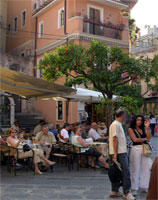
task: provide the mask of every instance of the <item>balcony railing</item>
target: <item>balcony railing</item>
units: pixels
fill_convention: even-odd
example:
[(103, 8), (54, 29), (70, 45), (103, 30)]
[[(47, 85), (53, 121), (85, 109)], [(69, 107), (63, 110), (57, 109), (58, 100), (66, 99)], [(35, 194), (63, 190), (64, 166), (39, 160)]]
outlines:
[(95, 21), (85, 18), (83, 20), (83, 32), (96, 35), (107, 37), (120, 40), (122, 39), (121, 34), (124, 29), (124, 25), (123, 24), (115, 25), (109, 22), (110, 23), (103, 23)]

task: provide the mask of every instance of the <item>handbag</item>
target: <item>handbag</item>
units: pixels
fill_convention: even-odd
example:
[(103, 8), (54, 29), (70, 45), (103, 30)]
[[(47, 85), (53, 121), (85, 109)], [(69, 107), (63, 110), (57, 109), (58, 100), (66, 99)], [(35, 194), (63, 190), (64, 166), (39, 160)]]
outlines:
[(108, 175), (111, 182), (112, 183), (118, 183), (121, 187), (123, 185), (122, 182), (122, 171), (118, 165), (117, 163), (113, 162), (110, 167), (108, 171)]
[(26, 152), (32, 150), (30, 146), (27, 144), (26, 143), (23, 147), (23, 151)]
[(143, 144), (142, 155), (143, 155), (147, 157), (151, 157), (152, 155), (152, 149), (149, 143), (145, 144)]
[[(152, 155), (153, 150), (151, 146), (147, 141), (145, 145), (143, 142), (142, 147), (142, 155), (147, 157), (151, 157)], [(135, 130), (137, 134), (139, 137), (140, 138), (141, 138), (140, 133), (136, 130)]]

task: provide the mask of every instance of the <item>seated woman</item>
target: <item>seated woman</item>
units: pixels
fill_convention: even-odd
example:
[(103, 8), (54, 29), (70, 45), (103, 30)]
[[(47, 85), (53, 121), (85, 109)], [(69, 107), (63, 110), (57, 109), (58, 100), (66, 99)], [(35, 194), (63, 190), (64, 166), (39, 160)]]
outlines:
[[(33, 149), (34, 153), (34, 161), (35, 173), (37, 174), (41, 174), (43, 173), (39, 170), (38, 165), (39, 162), (43, 161), (46, 166), (49, 166), (55, 164), (55, 162), (52, 162), (45, 158), (43, 154), (42, 150), (38, 149)], [(8, 146), (11, 146), (18, 149), (19, 148), (20, 150), (20, 143), (23, 138), (23, 134), (20, 134), (19, 139), (17, 139), (17, 133), (15, 129), (12, 128), (10, 130), (9, 129), (10, 135), (7, 140)], [(19, 159), (24, 158), (25, 158), (33, 156), (33, 154), (32, 150), (28, 151), (19, 150), (18, 157)]]
[(72, 138), (72, 144), (79, 147), (83, 147), (85, 148), (81, 148), (81, 153), (86, 156), (93, 156), (97, 159), (103, 164), (105, 168), (109, 168), (109, 165), (108, 164), (104, 159), (101, 153), (95, 150), (95, 149), (91, 147), (90, 148), (88, 143), (87, 145), (83, 139), (82, 139), (80, 135), (82, 134), (82, 129), (79, 127), (77, 127), (75, 131), (74, 137), (73, 135)]

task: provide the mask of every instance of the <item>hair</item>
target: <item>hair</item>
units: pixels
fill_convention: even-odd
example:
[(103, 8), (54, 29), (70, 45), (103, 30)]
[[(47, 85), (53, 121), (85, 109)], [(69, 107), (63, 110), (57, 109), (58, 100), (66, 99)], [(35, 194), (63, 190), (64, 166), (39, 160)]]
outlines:
[(143, 116), (142, 115), (138, 115), (131, 121), (130, 128), (135, 129), (136, 127), (136, 122), (139, 117), (142, 118), (142, 123), (140, 127), (138, 127), (144, 131), (144, 124), (145, 120)]
[(63, 127), (64, 128), (69, 127), (71, 125), (69, 123), (65, 123)]
[(13, 130), (16, 131), (14, 128), (9, 128), (9, 133), (10, 135)]
[(43, 123), (44, 125), (46, 123), (45, 120), (41, 120), (40, 119), (39, 124)]
[(19, 122), (20, 121), (16, 120), (15, 119), (14, 124), (19, 123)]
[(125, 111), (121, 110), (117, 110), (115, 113), (116, 118), (118, 118), (125, 114)]
[(44, 128), (49, 128), (48, 125), (46, 125), (46, 124), (42, 126), (42, 130)]
[(81, 124), (82, 126), (85, 122), (87, 126), (87, 122), (86, 121), (82, 121)]
[(150, 118), (151, 120), (154, 116), (152, 113), (150, 116)]
[(78, 127), (77, 125), (74, 129), (74, 133), (76, 133), (76, 132), (79, 128), (83, 128), (82, 127), (80, 124)]

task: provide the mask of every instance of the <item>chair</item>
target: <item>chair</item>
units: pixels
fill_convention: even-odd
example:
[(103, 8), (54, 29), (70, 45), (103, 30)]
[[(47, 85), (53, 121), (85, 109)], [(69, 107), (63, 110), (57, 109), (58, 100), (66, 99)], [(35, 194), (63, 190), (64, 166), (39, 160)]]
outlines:
[[(80, 165), (81, 156), (82, 157), (86, 157), (87, 161), (87, 168), (88, 166), (88, 159), (89, 157), (93, 158), (95, 156), (91, 156), (83, 155), (85, 154), (81, 153), (81, 149), (85, 148), (87, 147), (80, 147), (73, 145), (72, 144), (74, 158), (73, 161), (74, 162), (76, 158), (77, 162), (77, 171), (79, 171)], [(95, 166), (94, 169), (95, 170), (96, 170)]]
[(11, 172), (11, 166), (13, 166), (14, 172), (15, 177), (16, 175), (16, 171), (17, 161), (20, 160), (24, 160), (24, 167), (27, 172), (28, 167), (30, 163), (31, 162), (29, 162), (31, 158), (33, 163), (34, 153), (34, 152), (32, 149), (33, 155), (32, 157), (24, 158), (19, 158), (18, 153), (19, 155), (19, 150), (23, 150), (24, 149), (19, 149), (9, 146), (1, 144), (0, 145), (0, 150), (3, 154), (3, 155), (8, 157), (7, 168), (8, 172), (12, 173)]
[(58, 145), (58, 149), (56, 149), (52, 147), (52, 149), (50, 155), (51, 155), (50, 159), (54, 160), (55, 158), (60, 159), (60, 158), (65, 160), (65, 163), (68, 168), (69, 171), (71, 171), (72, 166), (71, 168), (72, 160), (72, 155), (70, 151), (69, 150), (69, 149), (71, 145), (67, 143), (63, 143), (59, 142)]

